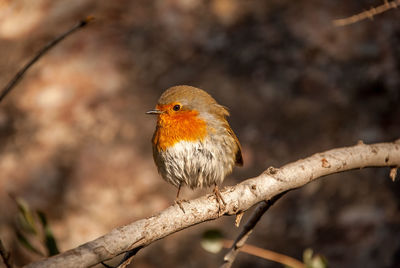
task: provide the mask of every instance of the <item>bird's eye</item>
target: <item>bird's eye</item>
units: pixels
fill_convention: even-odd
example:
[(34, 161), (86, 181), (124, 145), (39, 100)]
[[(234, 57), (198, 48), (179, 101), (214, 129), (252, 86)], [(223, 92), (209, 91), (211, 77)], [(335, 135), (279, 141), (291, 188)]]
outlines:
[(173, 108), (174, 111), (179, 111), (181, 107), (178, 103), (177, 105), (174, 105)]

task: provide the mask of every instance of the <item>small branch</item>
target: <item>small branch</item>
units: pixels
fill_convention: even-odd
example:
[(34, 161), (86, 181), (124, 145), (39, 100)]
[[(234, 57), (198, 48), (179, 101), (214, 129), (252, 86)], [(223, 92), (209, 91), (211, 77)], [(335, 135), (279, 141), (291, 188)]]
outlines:
[[(285, 255), (272, 251), (264, 249), (251, 245), (246, 244), (239, 250), (241, 251), (251, 255), (259, 257), (268, 260), (283, 264), (283, 265), (288, 266), (294, 268), (304, 268), (305, 266), (302, 262), (296, 259), (289, 256)], [(223, 246), (227, 248), (231, 248), (233, 245), (233, 241), (231, 240), (224, 240), (224, 245)]]
[(124, 268), (128, 266), (131, 262), (133, 259), (133, 258), (140, 249), (142, 249), (142, 247), (138, 247), (134, 249), (129, 251), (130, 252), (126, 253), (123, 259), (119, 265), (116, 267), (120, 268)]
[(6, 250), (0, 238), (0, 255), (6, 268), (11, 268), (13, 267), (11, 259), (11, 254), (8, 252)]
[(11, 91), (22, 78), (26, 71), (36, 62), (47, 52), (65, 38), (77, 30), (84, 27), (95, 18), (88, 16), (88, 17), (81, 21), (70, 29), (59, 36), (47, 44), (17, 73), (3, 89), (0, 93), (0, 102), (4, 99), (7, 94)]
[[(270, 169), (257, 177), (246, 180), (237, 185), (225, 188), (221, 194), (226, 203), (224, 215), (233, 215), (246, 210), (259, 202), (273, 198), (283, 192), (300, 187), (321, 177), (340, 172), (367, 167), (387, 167), (400, 166), (400, 143), (394, 143), (364, 144), (330, 150), (322, 153), (318, 153), (311, 156), (286, 165), (278, 169)], [(213, 193), (199, 198), (182, 203), (186, 213), (182, 211), (178, 205), (172, 206), (151, 217), (139, 220), (113, 230), (109, 233), (85, 244), (52, 257), (40, 260), (26, 266), (31, 268), (36, 267), (44, 268), (49, 267), (89, 267), (114, 257), (118, 255), (140, 247), (144, 247), (171, 234), (203, 222), (217, 219), (221, 216), (219, 205)]]
[(269, 200), (260, 202), (260, 203), (244, 227), (242, 231), (235, 240), (232, 245), (229, 251), (224, 257), (224, 262), (221, 268), (230, 268), (233, 263), (236, 257), (241, 249), (245, 244), (245, 243), (252, 232), (254, 228), (261, 218), (270, 207), (285, 194), (289, 191), (286, 191), (281, 193)]
[(389, 176), (393, 182), (395, 181), (397, 174), (398, 167), (394, 167), (392, 168), (391, 168)]
[(385, 12), (391, 9), (397, 8), (400, 4), (400, 0), (394, 0), (389, 2), (386, 0), (384, 0), (384, 4), (381, 5), (377, 7), (373, 7), (368, 10), (364, 11), (360, 13), (347, 18), (334, 20), (333, 23), (336, 26), (344, 26), (352, 24), (365, 19), (369, 19), (373, 20), (373, 17), (377, 15)]
[[(137, 247), (127, 252), (119, 263), (119, 264), (114, 267), (120, 268), (124, 268), (128, 266), (130, 264), (134, 257), (140, 249), (144, 248), (142, 247)], [(115, 268), (112, 266), (110, 266), (106, 264), (103, 262), (100, 263), (107, 268)]]

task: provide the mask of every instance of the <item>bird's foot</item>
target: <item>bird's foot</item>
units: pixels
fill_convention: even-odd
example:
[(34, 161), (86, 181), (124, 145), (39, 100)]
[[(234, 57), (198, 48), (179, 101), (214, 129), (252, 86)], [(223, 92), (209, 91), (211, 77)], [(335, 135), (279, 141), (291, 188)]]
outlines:
[(219, 215), (222, 215), (226, 207), (226, 203), (221, 194), (217, 185), (216, 184), (213, 191), (217, 201), (219, 205), (219, 212), (218, 210)]
[(175, 200), (175, 204), (177, 204), (183, 212), (184, 214), (185, 212), (185, 210), (182, 204), (183, 202), (187, 202), (187, 200), (183, 199), (176, 198)]

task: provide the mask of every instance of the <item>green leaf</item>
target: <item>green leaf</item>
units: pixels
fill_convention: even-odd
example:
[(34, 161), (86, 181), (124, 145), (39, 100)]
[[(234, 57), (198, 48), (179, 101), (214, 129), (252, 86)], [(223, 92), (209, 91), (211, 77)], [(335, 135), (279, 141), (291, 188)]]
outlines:
[(303, 260), (306, 267), (307, 268), (327, 268), (328, 266), (327, 260), (321, 255), (317, 254), (318, 255), (313, 256), (313, 250), (309, 248), (303, 252)]
[(201, 242), (201, 247), (202, 245), (203, 249), (207, 251), (215, 254), (219, 252), (223, 247), (223, 236), (220, 230), (212, 229), (211, 230), (207, 230), (203, 235)]
[(48, 256), (52, 256), (58, 254), (59, 252), (56, 240), (50, 227), (48, 224), (46, 216), (43, 212), (39, 211), (37, 211), (37, 214), (43, 227), (44, 233), (44, 238), (46, 249), (47, 247)]
[(310, 248), (308, 248), (304, 250), (303, 255), (303, 261), (307, 266), (311, 261), (313, 253), (313, 250)]
[(27, 249), (41, 256), (44, 256), (44, 254), (43, 254), (30, 243), (29, 240), (20, 232), (18, 231), (16, 232), (18, 241), (20, 242), (22, 246), (23, 246)]
[(21, 198), (12, 196), (13, 200), (16, 202), (18, 209), (19, 213), (18, 217), (18, 221), (20, 224), (22, 229), (27, 232), (34, 234), (38, 234), (37, 230), (34, 217), (26, 201)]

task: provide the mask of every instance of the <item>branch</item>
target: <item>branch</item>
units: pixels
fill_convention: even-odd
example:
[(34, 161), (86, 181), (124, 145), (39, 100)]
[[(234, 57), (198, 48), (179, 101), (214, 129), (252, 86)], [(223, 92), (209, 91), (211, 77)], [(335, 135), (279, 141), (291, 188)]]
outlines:
[(400, 4), (400, 0), (395, 0), (388, 2), (388, 0), (384, 0), (384, 4), (383, 4), (379, 6), (370, 8), (369, 10), (364, 11), (360, 13), (347, 18), (334, 20), (333, 23), (336, 26), (344, 26), (349, 25), (368, 18), (372, 20), (374, 16), (385, 12), (391, 9), (397, 8)]
[(254, 228), (261, 218), (269, 208), (285, 194), (290, 190), (288, 190), (277, 195), (271, 199), (267, 201), (262, 201), (258, 206), (244, 227), (242, 231), (235, 240), (232, 244), (228, 253), (224, 257), (224, 263), (220, 268), (229, 268), (232, 264), (241, 249), (245, 244), (248, 238), (252, 232)]
[(10, 253), (6, 251), (5, 247), (4, 247), (2, 242), (0, 238), (0, 255), (3, 262), (6, 268), (11, 268), (13, 267), (11, 258), (11, 254)]
[[(289, 256), (285, 255), (269, 250), (268, 250), (251, 245), (246, 244), (244, 244), (240, 251), (247, 253), (251, 255), (255, 256), (271, 261), (279, 263), (283, 265), (285, 265), (285, 267), (298, 268), (305, 268), (305, 265), (300, 261), (296, 259)], [(224, 241), (224, 247), (231, 248), (233, 245), (233, 241), (227, 240)]]
[(76, 31), (77, 30), (84, 27), (95, 18), (90, 16), (81, 21), (70, 29), (59, 36), (47, 44), (17, 73), (3, 89), (0, 93), (0, 102), (4, 99), (7, 94), (11, 91), (22, 78), (26, 71), (36, 62), (48, 51), (69, 35)]
[[(227, 204), (224, 211), (225, 215), (234, 215), (243, 211), (264, 200), (268, 200), (277, 195), (288, 190), (300, 187), (320, 177), (349, 170), (367, 167), (393, 167), (400, 166), (400, 140), (393, 143), (384, 143), (368, 145), (360, 144), (350, 147), (346, 147), (315, 154), (309, 157), (286, 165), (279, 169), (271, 168), (257, 177), (246, 180), (235, 186), (227, 187), (221, 193)], [(31, 268), (38, 267), (88, 267), (112, 258), (127, 251), (141, 247), (145, 247), (153, 242), (186, 228), (207, 221), (214, 220), (220, 217), (218, 204), (213, 193), (181, 204), (187, 213), (182, 211), (178, 205), (171, 206), (158, 214), (115, 229), (109, 233), (94, 240), (55, 256), (32, 263), (26, 266)]]
[(395, 181), (397, 174), (398, 167), (395, 167), (391, 168), (389, 177), (391, 178), (393, 182)]

